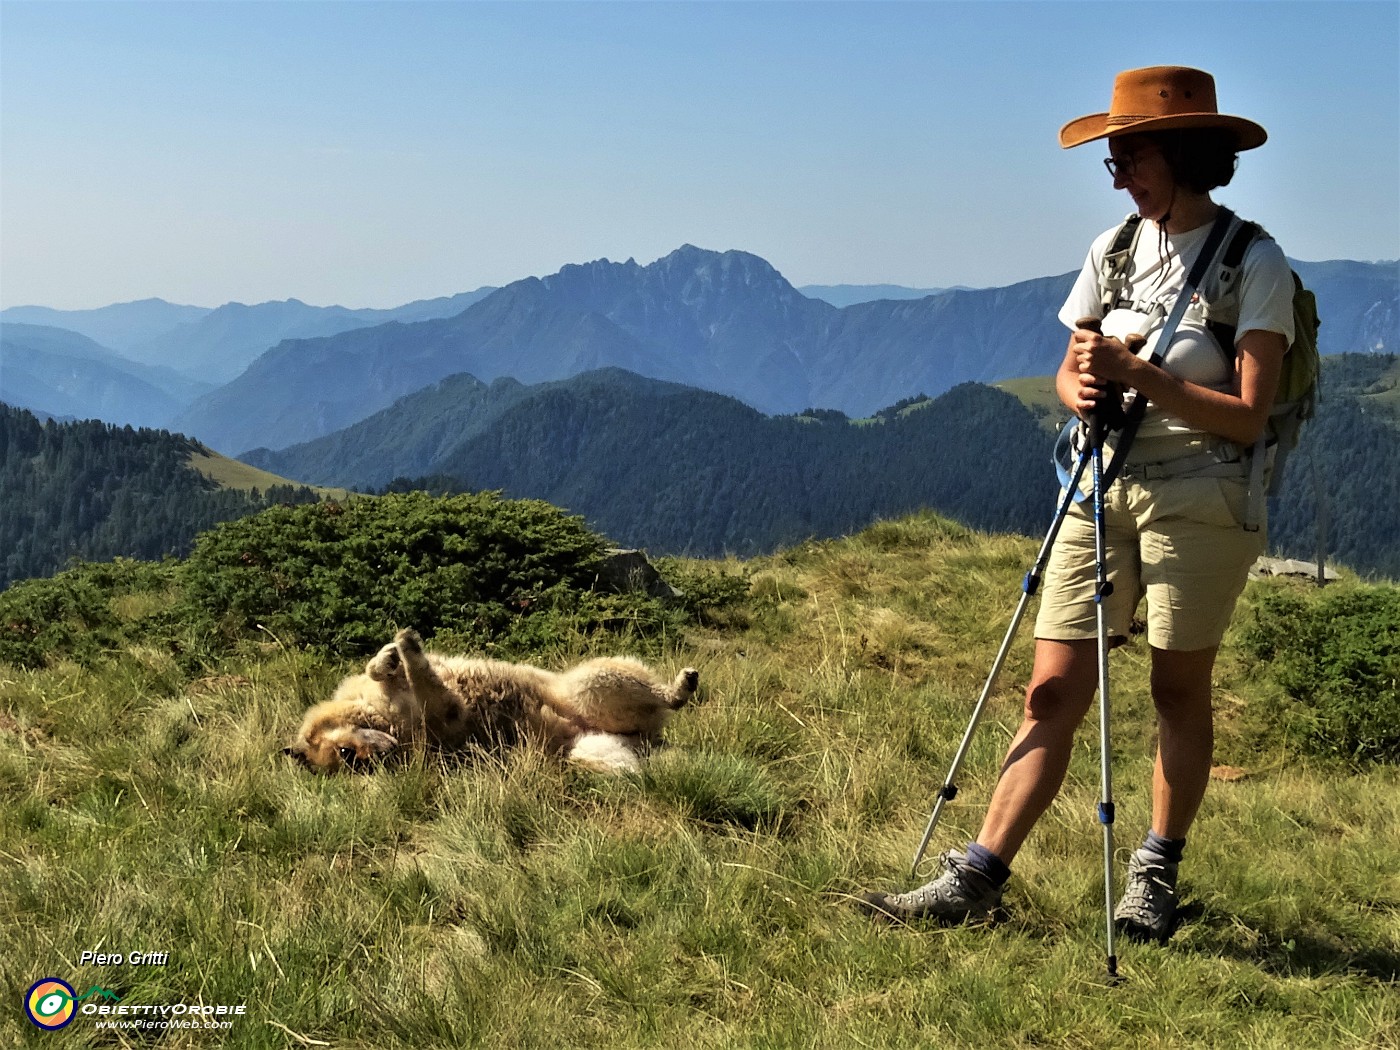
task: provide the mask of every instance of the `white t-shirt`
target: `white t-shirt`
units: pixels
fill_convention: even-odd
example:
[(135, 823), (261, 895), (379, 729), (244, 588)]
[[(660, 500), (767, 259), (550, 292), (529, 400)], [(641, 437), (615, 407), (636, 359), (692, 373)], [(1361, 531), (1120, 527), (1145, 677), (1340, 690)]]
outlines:
[[(1212, 222), (1183, 233), (1164, 235), (1154, 221), (1144, 220), (1121, 299), (1130, 309), (1116, 310), (1103, 320), (1104, 334), (1121, 338), (1133, 330), (1149, 336), (1141, 354), (1144, 358), (1156, 351), (1156, 328), (1170, 311), (1210, 231)], [(1292, 304), (1294, 286), (1290, 268), (1282, 250), (1272, 239), (1262, 235), (1253, 241), (1246, 252), (1238, 276), (1237, 316), (1214, 312), (1211, 319), (1235, 324), (1237, 338), (1252, 329), (1281, 333), (1290, 344), (1294, 336)], [(1221, 391), (1232, 390), (1235, 376), (1233, 347), (1228, 358), (1212, 335), (1199, 308), (1188, 309), (1160, 363), (1167, 372), (1183, 380)], [(1098, 236), (1091, 246), (1085, 263), (1058, 317), (1072, 331), (1081, 317), (1102, 317), (1100, 278), (1102, 260), (1117, 231), (1117, 225)], [(1144, 438), (1194, 432), (1185, 422), (1149, 404), (1137, 434)]]

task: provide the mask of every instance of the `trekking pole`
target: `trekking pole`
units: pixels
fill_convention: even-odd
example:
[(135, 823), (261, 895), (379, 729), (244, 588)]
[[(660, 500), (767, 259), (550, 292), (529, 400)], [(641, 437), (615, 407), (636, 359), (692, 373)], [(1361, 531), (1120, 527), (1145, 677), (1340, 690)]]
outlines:
[[(1095, 536), (1095, 593), (1098, 653), (1098, 684), (1100, 711), (1101, 795), (1097, 814), (1104, 831), (1104, 848), (1107, 970), (1110, 981), (1118, 980), (1113, 915), (1113, 835), (1114, 805), (1112, 801), (1107, 623), (1103, 601), (1112, 593), (1112, 585), (1107, 579), (1103, 493), (1121, 468), (1132, 434), (1145, 411), (1147, 400), (1138, 394), (1130, 410), (1124, 412), (1110, 385), (1105, 397), (1089, 418)], [(1199, 285), (1221, 249), (1234, 217), (1229, 210), (1221, 207), (1172, 307), (1157, 335), (1157, 349), (1149, 359), (1151, 363), (1160, 363)], [(1116, 417), (1124, 431), (1117, 445), (1109, 478), (1103, 476), (1102, 442), (1110, 425), (1110, 417)], [(1091, 317), (1076, 321), (1077, 327), (1102, 333), (1101, 323)], [(1124, 340), (1129, 351), (1136, 354), (1145, 340), (1140, 335), (1130, 335)]]
[(1022, 595), (972, 714), (970, 722), (953, 759), (945, 781), (938, 791), (932, 813), (911, 864), (911, 877), (915, 874), (935, 830), (945, 803), (952, 800), (959, 791), (955, 781), (970, 744), (1031, 598), (1036, 592), (1057, 535), (1077, 492), (1090, 457), (1090, 447), (1086, 444), (1080, 455), (1071, 479), (1065, 487), (1064, 494), (1034, 563), (1023, 579)]
[(1095, 531), (1095, 592), (1098, 658), (1098, 677), (1101, 767), (1101, 799), (1098, 806), (1098, 818), (1103, 828), (1105, 905), (1106, 911), (1106, 960), (1108, 977), (1113, 981), (1118, 977), (1113, 914), (1113, 870), (1114, 850), (1113, 839), (1114, 805), (1112, 799), (1109, 723), (1110, 717), (1107, 628), (1104, 601), (1112, 592), (1112, 583), (1107, 580), (1105, 542), (1102, 444), (1104, 435), (1102, 427), (1092, 415), (1090, 424), (1093, 464), (1093, 492)]
[[(1088, 420), (1089, 442), (1092, 458), (1092, 482), (1095, 547), (1095, 584), (1101, 771), (1101, 798), (1098, 805), (1098, 818), (1103, 828), (1107, 974), (1110, 981), (1118, 980), (1113, 911), (1114, 807), (1112, 795), (1107, 621), (1104, 602), (1112, 593), (1113, 585), (1107, 578), (1104, 508), (1103, 445), (1109, 426), (1108, 419), (1116, 414), (1121, 417), (1121, 409), (1110, 403), (1091, 412)], [(1100, 322), (1090, 317), (1077, 322), (1079, 327), (1101, 332)], [(1129, 337), (1128, 348), (1135, 351), (1142, 337)], [(1111, 384), (1104, 399), (1113, 402), (1116, 396)]]

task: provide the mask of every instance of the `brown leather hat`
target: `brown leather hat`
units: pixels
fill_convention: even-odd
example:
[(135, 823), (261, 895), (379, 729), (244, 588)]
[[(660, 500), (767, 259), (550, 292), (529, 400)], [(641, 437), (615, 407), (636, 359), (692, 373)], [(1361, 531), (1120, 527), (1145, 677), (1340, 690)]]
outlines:
[(1254, 149), (1266, 142), (1267, 134), (1263, 127), (1247, 119), (1218, 113), (1214, 79), (1209, 73), (1188, 67), (1158, 66), (1124, 71), (1116, 76), (1109, 112), (1085, 116), (1069, 122), (1059, 132), (1061, 148), (1068, 148), (1111, 136), (1151, 131), (1187, 128), (1223, 127), (1235, 132), (1238, 150)]

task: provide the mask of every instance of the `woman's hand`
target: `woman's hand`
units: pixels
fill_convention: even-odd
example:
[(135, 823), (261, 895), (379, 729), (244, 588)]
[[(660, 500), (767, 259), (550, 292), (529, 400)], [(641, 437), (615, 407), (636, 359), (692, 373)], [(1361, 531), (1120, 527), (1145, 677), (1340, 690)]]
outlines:
[(1081, 419), (1087, 419), (1096, 409), (1100, 400), (1107, 394), (1107, 390), (1092, 373), (1076, 372), (1070, 377), (1070, 395), (1066, 406)]
[[(1067, 379), (1067, 406), (1081, 418), (1087, 419), (1105, 397), (1118, 397), (1122, 387), (1130, 385), (1129, 377), (1134, 366), (1140, 363), (1128, 345), (1118, 339), (1105, 337), (1091, 327), (1080, 327), (1072, 333), (1061, 377)], [(1140, 345), (1138, 338), (1134, 338), (1134, 344)], [(1110, 385), (1120, 389), (1114, 391)]]
[(1090, 376), (1095, 383), (1117, 383), (1130, 386), (1132, 370), (1139, 363), (1138, 359), (1121, 340), (1110, 338), (1091, 330), (1080, 328), (1072, 334), (1069, 351), (1074, 355), (1079, 373), (1083, 376)]

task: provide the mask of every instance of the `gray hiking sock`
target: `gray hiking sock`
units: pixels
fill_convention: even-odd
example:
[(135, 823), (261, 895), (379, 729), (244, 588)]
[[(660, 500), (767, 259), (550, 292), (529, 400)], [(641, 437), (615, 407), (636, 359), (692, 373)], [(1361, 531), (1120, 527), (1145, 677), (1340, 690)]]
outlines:
[(1000, 887), (1008, 881), (1011, 873), (1010, 869), (996, 854), (977, 843), (970, 841), (965, 852), (967, 865), (982, 875), (995, 887)]
[(1167, 839), (1158, 835), (1153, 831), (1149, 830), (1141, 848), (1157, 857), (1171, 864), (1178, 864), (1182, 859), (1187, 839)]

